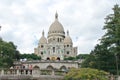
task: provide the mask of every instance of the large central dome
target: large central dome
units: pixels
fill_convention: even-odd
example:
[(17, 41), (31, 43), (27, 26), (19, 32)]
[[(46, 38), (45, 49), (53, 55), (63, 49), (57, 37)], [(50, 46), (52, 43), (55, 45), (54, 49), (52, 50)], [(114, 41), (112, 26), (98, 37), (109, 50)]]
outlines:
[(61, 23), (57, 20), (55, 20), (51, 25), (49, 29), (49, 33), (55, 33), (58, 32), (56, 33), (60, 32), (64, 32), (64, 29)]
[(53, 34), (55, 35), (59, 35), (57, 34), (61, 35), (59, 34), (64, 35), (65, 34), (64, 29), (62, 25), (58, 20), (58, 14), (56, 12), (55, 16), (55, 20), (50, 26), (48, 34), (48, 38), (49, 36), (53, 36)]

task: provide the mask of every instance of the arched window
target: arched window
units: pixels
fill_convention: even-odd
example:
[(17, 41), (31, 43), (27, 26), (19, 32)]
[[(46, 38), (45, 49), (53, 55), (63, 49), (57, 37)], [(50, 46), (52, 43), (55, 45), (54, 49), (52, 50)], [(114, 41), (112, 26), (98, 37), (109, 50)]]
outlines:
[(55, 47), (53, 47), (53, 54), (55, 51)]
[(58, 41), (59, 43), (59, 39), (58, 37)]
[(69, 47), (69, 45), (66, 46)]
[(41, 45), (41, 49), (42, 48), (45, 46)]
[(41, 52), (41, 55), (43, 55), (43, 52)]
[(67, 54), (69, 54), (69, 51), (67, 51)]
[(60, 37), (60, 41), (61, 43), (61, 39)]

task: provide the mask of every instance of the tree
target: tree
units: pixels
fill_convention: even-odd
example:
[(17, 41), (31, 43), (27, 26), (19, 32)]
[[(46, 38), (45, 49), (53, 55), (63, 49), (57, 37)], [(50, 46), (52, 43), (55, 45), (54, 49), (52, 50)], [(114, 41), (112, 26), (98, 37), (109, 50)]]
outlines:
[(77, 69), (73, 68), (71, 69), (70, 70), (66, 75), (65, 74), (64, 80), (109, 80), (108, 77), (108, 73), (104, 71), (95, 69), (87, 68), (81, 68)]
[(76, 60), (76, 57), (70, 57), (72, 56), (65, 58), (63, 59), (65, 60)]
[(96, 68), (97, 65), (95, 65), (95, 60), (96, 62), (95, 56), (90, 54), (86, 59), (85, 57), (85, 61), (81, 63), (81, 67), (87, 67)]
[[(91, 67), (104, 70), (114, 74), (116, 74), (116, 63), (117, 63), (119, 67), (118, 67), (120, 70), (120, 7), (116, 4), (113, 9), (113, 11), (114, 13), (107, 16), (106, 19), (105, 26), (102, 28), (107, 31), (106, 32), (104, 36), (100, 39), (100, 43), (96, 45), (93, 51), (91, 51), (90, 55), (91, 55), (88, 59), (84, 60), (86, 61), (82, 63), (84, 64), (86, 63), (88, 64), (87, 67)], [(86, 67), (86, 65), (83, 65), (83, 67)], [(92, 65), (90, 64), (91, 62), (92, 64)], [(92, 58), (91, 60), (89, 59)], [(116, 59), (117, 57), (117, 61)], [(92, 56), (94, 57), (91, 57)], [(88, 61), (89, 60), (91, 61)]]
[(80, 54), (75, 57), (70, 57), (72, 56), (64, 58), (64, 60), (76, 60), (81, 59), (85, 59), (90, 55), (88, 54)]
[(80, 54), (76, 56), (76, 59), (85, 59), (90, 55), (88, 54)]
[(20, 58), (23, 59), (27, 58), (25, 59), (29, 60), (41, 60), (41, 57), (36, 55), (33, 53), (31, 54), (21, 54)]
[(13, 64), (13, 60), (17, 60), (20, 53), (19, 52), (13, 42), (9, 42), (3, 41), (1, 38), (0, 40), (0, 67), (11, 67)]

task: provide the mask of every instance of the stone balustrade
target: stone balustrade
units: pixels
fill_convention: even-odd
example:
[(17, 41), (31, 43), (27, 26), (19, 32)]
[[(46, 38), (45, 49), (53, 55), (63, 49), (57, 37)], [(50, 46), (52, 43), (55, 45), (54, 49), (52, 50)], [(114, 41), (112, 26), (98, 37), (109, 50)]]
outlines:
[(65, 71), (53, 70), (47, 70), (33, 69), (32, 70), (26, 69), (0, 69), (0, 76), (16, 76), (20, 75), (18, 76), (23, 75), (35, 77), (38, 77), (42, 75), (55, 75), (62, 76), (67, 73), (63, 72)]
[(62, 80), (63, 78), (63, 74), (64, 76), (65, 72), (56, 70), (41, 70), (37, 69), (31, 70), (23, 69), (25, 70), (21, 69), (0, 69), (0, 80), (42, 80), (40, 79), (44, 80), (45, 79), (50, 80), (54, 78), (54, 80)]

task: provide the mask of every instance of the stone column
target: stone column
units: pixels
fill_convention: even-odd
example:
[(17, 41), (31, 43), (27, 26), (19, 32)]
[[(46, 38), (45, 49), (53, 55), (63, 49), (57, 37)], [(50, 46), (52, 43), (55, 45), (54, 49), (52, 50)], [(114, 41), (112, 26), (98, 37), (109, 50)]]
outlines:
[(17, 75), (20, 75), (19, 69), (17, 69)]
[(55, 75), (55, 71), (53, 69), (52, 71), (52, 75)]
[(40, 75), (40, 69), (33, 69), (33, 71), (32, 72), (34, 73), (32, 73), (33, 77), (39, 77)]
[(30, 70), (28, 70), (28, 75), (30, 75)]
[(24, 69), (23, 68), (23, 73), (25, 76), (26, 73)]
[(4, 75), (4, 70), (2, 68), (1, 73), (1, 75)]

